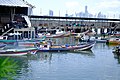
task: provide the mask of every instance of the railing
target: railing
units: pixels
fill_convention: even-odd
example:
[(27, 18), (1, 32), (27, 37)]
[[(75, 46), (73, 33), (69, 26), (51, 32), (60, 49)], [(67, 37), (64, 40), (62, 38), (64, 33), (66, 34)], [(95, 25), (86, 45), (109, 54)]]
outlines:
[(9, 25), (8, 23), (7, 25), (0, 29), (1, 33), (0, 35), (3, 36), (12, 30), (14, 29), (10, 26)]
[(3, 36), (12, 30), (14, 29), (12, 28), (9, 29), (2, 34), (1, 36)]

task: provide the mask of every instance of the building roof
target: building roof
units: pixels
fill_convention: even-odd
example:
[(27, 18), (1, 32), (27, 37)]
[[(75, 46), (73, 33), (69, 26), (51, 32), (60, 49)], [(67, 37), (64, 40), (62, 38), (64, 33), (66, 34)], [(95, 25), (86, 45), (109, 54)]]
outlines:
[(0, 6), (6, 6), (19, 7), (29, 7), (31, 6), (27, 5), (27, 3), (23, 0), (0, 0)]

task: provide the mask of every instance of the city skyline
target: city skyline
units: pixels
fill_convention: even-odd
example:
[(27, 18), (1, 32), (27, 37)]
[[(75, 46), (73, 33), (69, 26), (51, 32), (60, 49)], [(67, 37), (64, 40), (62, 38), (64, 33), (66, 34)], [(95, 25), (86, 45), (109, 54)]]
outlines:
[(36, 7), (36, 8), (33, 9), (33, 14), (36, 15), (49, 15), (49, 10), (52, 10), (54, 12), (54, 16), (65, 16), (66, 12), (70, 15), (81, 12), (84, 12), (85, 10), (85, 6), (89, 7), (88, 8), (88, 11), (89, 13), (94, 15), (98, 15), (98, 13), (102, 13), (103, 14), (107, 16), (105, 17), (112, 18), (119, 18), (120, 16), (120, 9), (119, 11), (120, 6), (119, 3), (120, 5), (120, 0), (109, 1), (109, 0), (85, 0), (86, 1), (74, 0), (75, 1), (71, 0), (62, 0), (58, 1), (54, 0), (47, 1), (49, 0), (39, 0), (41, 1), (37, 0), (34, 1), (30, 0), (25, 0), (29, 3)]

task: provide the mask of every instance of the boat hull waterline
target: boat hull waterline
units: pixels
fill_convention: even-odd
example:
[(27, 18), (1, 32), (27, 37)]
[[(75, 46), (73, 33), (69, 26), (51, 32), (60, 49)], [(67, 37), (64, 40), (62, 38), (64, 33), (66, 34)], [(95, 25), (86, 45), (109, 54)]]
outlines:
[(61, 46), (57, 45), (58, 46), (45, 47), (37, 47), (38, 49), (38, 51), (76, 51), (89, 50), (93, 47), (95, 43), (91, 43), (87, 44), (83, 44), (73, 45), (63, 46), (65, 45)]
[(21, 56), (29, 54), (28, 53), (32, 54), (30, 53), (35, 53), (37, 50), (37, 48), (28, 48), (26, 49), (13, 49), (1, 50), (0, 52), (0, 56)]

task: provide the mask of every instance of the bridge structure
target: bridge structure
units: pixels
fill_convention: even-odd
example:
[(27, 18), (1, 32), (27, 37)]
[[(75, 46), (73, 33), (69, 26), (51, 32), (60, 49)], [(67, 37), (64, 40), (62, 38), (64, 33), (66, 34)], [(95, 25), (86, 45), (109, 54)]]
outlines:
[(98, 29), (102, 30), (103, 28), (103, 32), (106, 28), (108, 32), (109, 31), (120, 31), (120, 19), (115, 19), (99, 18), (93, 18), (77, 17), (69, 17), (53, 16), (40, 16), (33, 15), (29, 16), (29, 17), (31, 21), (32, 26), (34, 26), (38, 28), (45, 28), (50, 29), (48, 28), (52, 29), (56, 29), (60, 28), (65, 30), (68, 29), (68, 30), (72, 29), (76, 30), (74, 31), (78, 33), (80, 32), (83, 32), (85, 30), (92, 29), (96, 30), (94, 29)]

